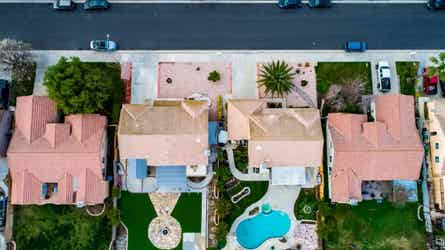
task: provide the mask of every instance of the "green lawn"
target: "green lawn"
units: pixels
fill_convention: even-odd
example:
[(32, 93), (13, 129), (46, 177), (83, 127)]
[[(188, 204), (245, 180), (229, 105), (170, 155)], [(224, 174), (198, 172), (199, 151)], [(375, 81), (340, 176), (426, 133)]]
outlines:
[(252, 181), (242, 181), (237, 187), (229, 192), (224, 192), (223, 197), (226, 199), (230, 200), (230, 197), (240, 191), (244, 187), (250, 187), (251, 192), (250, 195), (244, 198), (237, 203), (232, 205), (230, 212), (224, 220), (230, 227), (236, 218), (240, 216), (245, 210), (247, 207), (261, 199), (267, 191), (268, 186), (268, 182)]
[(294, 207), (294, 211), (295, 215), (298, 220), (316, 220), (316, 213), (318, 209), (318, 207), (319, 201), (316, 199), (315, 194), (315, 189), (301, 189), (300, 193)]
[[(128, 240), (128, 250), (151, 250), (158, 249), (149, 241), (147, 233), (149, 222), (157, 216), (153, 206), (149, 199), (148, 194), (136, 194), (123, 191), (119, 204), (121, 212), (121, 218), (123, 222), (127, 227), (129, 231)], [(172, 214), (179, 222), (181, 225), (183, 232), (201, 232), (201, 194), (197, 193), (188, 193), (186, 194), (181, 194), (177, 204)], [(182, 249), (182, 240), (177, 249)]]
[(86, 213), (85, 208), (77, 208), (73, 206), (55, 205), (46, 205), (42, 206), (14, 206), (14, 221), (13, 238), (17, 244), (17, 250), (27, 250), (31, 249), (36, 250), (107, 250), (110, 243), (111, 237), (111, 226), (108, 220), (105, 216), (94, 217), (90, 216)]
[(337, 204), (329, 208), (324, 203), (320, 208), (321, 219), (319, 223), (319, 236), (326, 240), (326, 249), (348, 249), (353, 245), (358, 249), (425, 249), (425, 232), (423, 223), (417, 220), (417, 203), (407, 203), (405, 206), (401, 207), (385, 201), (383, 204), (378, 204), (374, 201), (361, 201), (358, 206), (341, 205)]
[(201, 232), (201, 223), (202, 199), (200, 193), (182, 193), (174, 210), (172, 216), (176, 218), (181, 224), (183, 232)]
[(419, 62), (396, 62), (396, 68), (398, 77), (399, 75), (400, 83), (400, 93), (403, 94), (408, 95), (412, 95), (414, 96), (416, 92), (416, 81), (419, 64)]
[[(372, 94), (372, 90), (371, 67), (369, 62), (319, 62), (316, 68), (317, 85), (317, 89), (319, 102), (328, 92), (330, 86), (334, 84), (342, 86), (346, 86), (355, 80), (359, 80), (360, 82), (364, 82), (364, 91), (361, 92), (360, 95)], [(345, 100), (346, 105), (340, 112), (360, 113), (363, 112), (358, 104), (354, 103), (349, 100)], [(329, 105), (326, 105), (324, 111), (326, 114), (331, 111)], [(347, 92), (343, 94), (347, 98), (350, 96)]]

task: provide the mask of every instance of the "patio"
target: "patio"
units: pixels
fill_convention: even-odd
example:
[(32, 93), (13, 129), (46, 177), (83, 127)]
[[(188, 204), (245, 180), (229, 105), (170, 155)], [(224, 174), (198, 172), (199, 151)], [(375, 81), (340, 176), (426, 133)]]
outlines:
[[(296, 87), (302, 91), (301, 93), (296, 89), (289, 94), (286, 98), (286, 102), (288, 107), (308, 107), (312, 106), (317, 107), (316, 75), (315, 70), (314, 63), (307, 62), (303, 63), (288, 63), (289, 66), (293, 68), (295, 73), (293, 82)], [(259, 98), (271, 98), (271, 96), (266, 96), (264, 92), (264, 88), (258, 86), (258, 92)], [(257, 64), (257, 80), (261, 79), (260, 78), (262, 64)]]
[[(232, 65), (229, 63), (195, 63), (189, 62), (185, 63), (171, 62), (160, 62), (158, 65), (158, 98), (186, 98), (198, 94), (210, 98), (211, 103), (210, 110), (210, 119), (213, 120), (216, 118), (217, 106), (217, 96), (224, 96), (232, 93)], [(208, 80), (209, 72), (216, 71), (220, 73), (220, 80), (213, 82)]]

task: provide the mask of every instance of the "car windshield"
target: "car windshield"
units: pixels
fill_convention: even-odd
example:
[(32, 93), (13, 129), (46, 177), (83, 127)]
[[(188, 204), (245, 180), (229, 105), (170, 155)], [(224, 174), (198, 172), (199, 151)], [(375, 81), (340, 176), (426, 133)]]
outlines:
[(95, 47), (100, 48), (105, 48), (106, 46), (106, 42), (102, 40), (103, 41), (95, 41), (94, 43)]
[(390, 87), (390, 79), (388, 78), (384, 78), (381, 80), (382, 84), (382, 88), (385, 89), (389, 89)]

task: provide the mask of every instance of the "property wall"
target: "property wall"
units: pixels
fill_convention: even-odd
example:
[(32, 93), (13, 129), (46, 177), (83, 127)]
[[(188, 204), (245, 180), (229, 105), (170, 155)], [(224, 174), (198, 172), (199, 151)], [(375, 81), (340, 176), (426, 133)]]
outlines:
[(325, 182), (326, 180), (328, 184), (328, 197), (331, 198), (331, 176), (333, 167), (334, 157), (334, 149), (332, 140), (332, 136), (330, 134), (329, 127), (330, 126), (326, 125), (326, 142), (327, 152), (326, 156), (327, 158), (327, 170), (328, 174), (325, 178)]
[[(104, 136), (102, 144), (101, 155), (102, 166), (103, 172), (106, 169), (107, 165), (107, 160), (108, 146), (108, 142), (107, 131), (105, 128), (104, 135)], [(109, 174), (108, 172), (107, 174)]]

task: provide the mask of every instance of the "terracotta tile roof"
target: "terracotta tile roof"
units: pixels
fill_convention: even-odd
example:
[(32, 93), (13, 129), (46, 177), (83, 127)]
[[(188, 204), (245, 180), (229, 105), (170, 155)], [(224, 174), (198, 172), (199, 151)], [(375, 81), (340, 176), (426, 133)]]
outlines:
[(188, 100), (186, 101), (155, 101), (151, 104), (128, 104), (124, 105), (121, 111), (118, 134), (119, 138), (119, 149), (121, 159), (138, 158), (146, 159), (148, 164), (156, 166), (171, 165), (208, 165), (208, 157), (207, 153), (208, 147), (208, 103), (203, 101), (196, 101)]
[[(228, 129), (229, 139), (234, 140), (249, 140), (249, 166), (258, 166), (263, 163), (269, 166), (317, 166), (321, 165), (323, 146), (323, 137), (321, 129), (320, 116), (317, 109), (309, 108), (298, 108), (276, 109), (266, 108), (266, 103), (261, 100), (243, 100), (233, 99), (228, 101)], [(292, 150), (291, 153), (283, 153), (284, 151)]]
[[(102, 177), (102, 149), (105, 135), (106, 117), (94, 114), (82, 115), (70, 115), (65, 118), (65, 123), (55, 123), (57, 116), (54, 103), (46, 97), (25, 96), (17, 98), (16, 123), (17, 128), (13, 135), (8, 151), (8, 161), (13, 182), (12, 191), (12, 204), (43, 204), (47, 203), (62, 204), (73, 204), (80, 201), (89, 204), (102, 203), (107, 196), (107, 184)], [(49, 199), (43, 199), (41, 193), (43, 183), (58, 183), (58, 192)], [(87, 178), (86, 171), (96, 178)], [(76, 191), (77, 200), (74, 200), (74, 191)], [(72, 190), (76, 184), (76, 190)], [(89, 189), (91, 185), (95, 189)]]
[(376, 121), (368, 123), (366, 115), (338, 113), (332, 113), (328, 115), (328, 126), (332, 139), (334, 154), (331, 182), (332, 202), (348, 202), (352, 199), (361, 201), (361, 181), (366, 180), (394, 180), (398, 179), (409, 180), (418, 180), (423, 154), (423, 147), (421, 143), (415, 126), (413, 98), (409, 96), (399, 95), (376, 96)]

